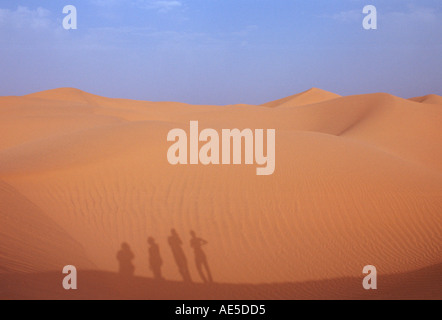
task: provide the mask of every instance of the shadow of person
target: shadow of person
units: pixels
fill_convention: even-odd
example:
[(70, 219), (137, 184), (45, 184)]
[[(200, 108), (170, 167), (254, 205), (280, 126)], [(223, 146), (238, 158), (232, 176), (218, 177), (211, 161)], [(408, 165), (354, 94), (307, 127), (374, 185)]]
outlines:
[(134, 255), (131, 250), (128, 244), (124, 242), (123, 244), (122, 242), (121, 248), (118, 252), (117, 255), (117, 259), (119, 263), (119, 274), (124, 277), (127, 278), (133, 277), (135, 268), (132, 262), (133, 258), (134, 260)]
[(182, 242), (180, 238), (175, 229), (171, 229), (171, 234), (168, 238), (168, 242), (171, 248), (174, 258), (184, 282), (192, 282), (191, 277), (189, 271), (186, 257), (184, 252), (182, 248)]
[(201, 238), (197, 237), (194, 231), (190, 232), (192, 238), (191, 239), (190, 244), (194, 251), (195, 257), (195, 261), (198, 272), (200, 276), (204, 283), (212, 283), (213, 281), (210, 269), (208, 264), (206, 255), (202, 249), (202, 246), (206, 245), (208, 242)]
[(154, 238), (149, 236), (148, 240), (149, 248), (149, 266), (153, 273), (154, 277), (154, 279), (158, 280), (162, 280), (163, 279), (161, 271), (161, 267), (163, 263), (160, 253), (159, 247)]

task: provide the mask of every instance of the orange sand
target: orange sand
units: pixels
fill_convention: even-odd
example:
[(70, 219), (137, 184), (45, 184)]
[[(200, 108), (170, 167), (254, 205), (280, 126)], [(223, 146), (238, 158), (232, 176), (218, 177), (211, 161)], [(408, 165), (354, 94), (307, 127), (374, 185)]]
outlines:
[[(362, 282), (362, 268), (369, 264), (376, 266), (380, 275), (408, 274), (417, 270), (440, 270), (442, 260), (442, 97), (434, 95), (406, 100), (383, 93), (343, 97), (317, 89), (262, 105), (199, 106), (170, 102), (148, 102), (105, 98), (73, 89), (63, 88), (24, 96), (0, 98), (0, 269), (0, 298), (14, 298), (11, 289), (1, 289), (1, 284), (16, 278), (19, 271), (37, 275), (46, 272), (55, 273), (53, 280), (61, 287), (61, 271), (64, 265), (73, 264), (81, 270), (118, 271), (116, 254), (124, 240), (129, 244), (135, 256), (135, 276), (149, 277), (147, 236), (155, 237), (164, 260), (163, 275), (167, 280), (181, 280), (166, 239), (174, 227), (183, 240), (192, 278), (199, 282), (189, 242), (191, 229), (209, 242), (205, 249), (214, 278), (219, 285), (217, 297), (226, 297), (222, 290), (233, 290), (229, 286), (249, 284), (247, 297), (262, 297), (250, 290), (250, 284), (314, 283), (305, 296), (286, 290), (272, 291), (273, 298), (331, 297), (333, 291), (334, 279), (349, 278)], [(269, 128), (276, 129), (276, 172), (271, 176), (255, 176), (255, 166), (171, 166), (167, 161), (167, 132), (175, 127), (188, 130), (189, 120), (198, 120), (201, 128)], [(435, 296), (442, 297), (440, 277), (433, 278), (434, 271), (421, 284), (413, 282), (412, 287), (419, 292), (436, 285)], [(15, 296), (22, 297), (29, 287), (18, 281), (14, 286)], [(387, 289), (400, 294), (408, 286), (403, 276), (400, 284)], [(36, 290), (31, 297), (54, 297), (40, 293)]]

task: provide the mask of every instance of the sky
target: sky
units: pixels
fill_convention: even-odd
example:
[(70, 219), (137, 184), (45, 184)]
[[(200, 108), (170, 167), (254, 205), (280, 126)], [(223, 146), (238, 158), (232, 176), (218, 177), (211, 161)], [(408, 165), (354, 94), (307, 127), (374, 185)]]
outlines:
[[(442, 2), (438, 0), (164, 0), (0, 0), (0, 96), (24, 94), (61, 87), (73, 87), (102, 96), (154, 101), (177, 101), (195, 104), (234, 104), (238, 103), (259, 104), (294, 94), (315, 87), (345, 95), (385, 92), (406, 98), (434, 93), (442, 96)], [(378, 17), (378, 30), (365, 30), (362, 26), (363, 15), (362, 10), (365, 5), (376, 5)], [(61, 24), (66, 15), (62, 13), (64, 5), (73, 5), (77, 8), (78, 30), (65, 30)]]

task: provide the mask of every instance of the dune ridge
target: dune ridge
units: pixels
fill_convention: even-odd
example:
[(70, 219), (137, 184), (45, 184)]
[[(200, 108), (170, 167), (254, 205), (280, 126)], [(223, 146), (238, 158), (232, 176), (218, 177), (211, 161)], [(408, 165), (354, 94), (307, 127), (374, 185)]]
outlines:
[(263, 104), (263, 106), (274, 108), (277, 107), (289, 107), (306, 105), (325, 101), (335, 99), (341, 97), (341, 96), (334, 93), (323, 90), (316, 88), (312, 88), (303, 92), (290, 96)]
[(411, 98), (409, 100), (422, 103), (439, 104), (439, 105), (442, 104), (442, 97), (439, 95), (432, 94), (428, 95), (419, 97)]
[[(9, 222), (0, 229), (1, 250), (0, 273), (61, 271), (60, 264), (77, 264), (84, 269), (114, 272), (118, 269), (116, 254), (122, 242), (128, 242), (134, 252), (135, 276), (151, 277), (147, 255), (147, 236), (157, 239), (164, 260), (163, 273), (167, 280), (178, 281), (180, 277), (167, 242), (172, 227), (181, 235), (193, 280), (199, 281), (193, 260), (189, 231), (194, 230), (209, 242), (205, 250), (216, 282), (235, 284), (326, 282), (344, 278), (361, 279), (363, 265), (375, 264), (383, 276), (390, 274), (405, 274), (442, 263), (442, 131), (442, 110), (432, 97), (408, 100), (382, 93), (343, 97), (316, 89), (262, 105), (198, 106), (174, 102), (155, 102), (105, 98), (68, 87), (19, 97), (0, 97), (0, 196), (2, 200), (1, 217)], [(189, 120), (198, 120), (201, 128), (273, 128), (277, 130), (276, 172), (270, 177), (256, 177), (253, 168), (245, 166), (171, 166), (166, 160), (168, 131), (174, 128), (188, 129)], [(278, 294), (282, 298), (303, 298), (291, 291)], [(28, 219), (32, 222), (21, 229), (17, 227)], [(65, 259), (64, 248), (73, 248)], [(422, 284), (419, 293), (428, 285)], [(217, 290), (228, 290), (221, 285)]]

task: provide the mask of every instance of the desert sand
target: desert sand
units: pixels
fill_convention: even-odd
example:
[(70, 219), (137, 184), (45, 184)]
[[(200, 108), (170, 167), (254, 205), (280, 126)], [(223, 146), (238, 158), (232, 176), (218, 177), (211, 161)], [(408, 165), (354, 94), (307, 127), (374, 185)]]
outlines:
[[(0, 299), (134, 298), (138, 299), (211, 298), (252, 299), (334, 299), (442, 298), (442, 96), (430, 95), (407, 100), (384, 93), (342, 97), (318, 88), (261, 105), (194, 105), (172, 102), (153, 102), (106, 98), (70, 88), (61, 88), (18, 97), (0, 97)], [(167, 160), (167, 132), (174, 128), (188, 129), (190, 120), (198, 120), (202, 128), (276, 128), (276, 170), (272, 176), (256, 176), (254, 166), (171, 166)], [(216, 284), (204, 286), (198, 276), (190, 243), (190, 230), (209, 242), (204, 248)], [(173, 227), (180, 235), (194, 284), (183, 284), (167, 240)], [(117, 252), (123, 242), (128, 243), (134, 256), (136, 282), (123, 284), (118, 276)], [(148, 264), (148, 236), (156, 238), (163, 260), (163, 282), (154, 281)], [(75, 265), (79, 270), (79, 290), (74, 293), (61, 290), (62, 270), (64, 265)], [(375, 265), (380, 276), (377, 293), (363, 291), (362, 286), (364, 265)]]

